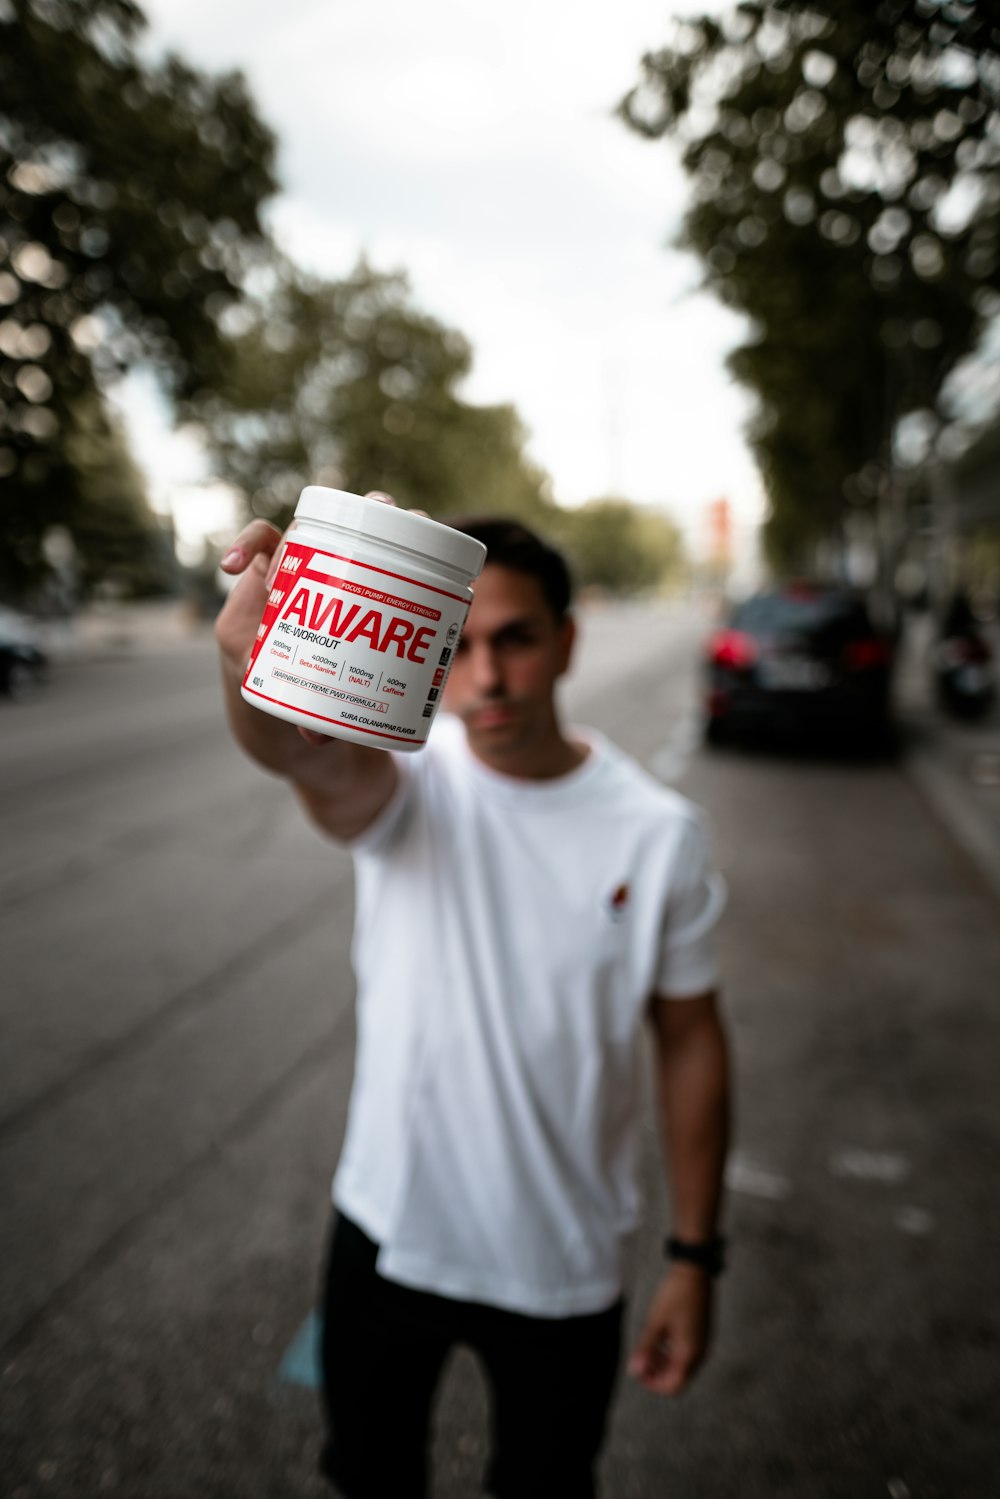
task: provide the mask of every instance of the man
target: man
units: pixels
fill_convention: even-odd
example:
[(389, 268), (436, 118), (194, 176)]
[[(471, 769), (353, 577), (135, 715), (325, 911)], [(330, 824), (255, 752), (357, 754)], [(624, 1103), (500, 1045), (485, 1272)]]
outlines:
[(246, 705), (238, 688), (277, 559), (278, 532), (260, 520), (245, 528), (222, 564), (239, 578), (217, 622), (231, 728), (242, 747), (263, 766), (286, 777), (320, 830), (352, 846), (357, 877), (358, 1050), (346, 1138), (333, 1187), (337, 1213), (329, 1258), (324, 1325), (325, 1398), (330, 1432), (324, 1468), (347, 1499), (421, 1499), (426, 1492), (429, 1415), (441, 1368), (456, 1342), (473, 1347), (484, 1365), (492, 1395), (491, 1463), (485, 1483), (496, 1499), (589, 1499), (619, 1359), (625, 1251), (637, 1220), (638, 1038), (649, 1022), (675, 1213), (670, 1259), (627, 1367), (654, 1394), (675, 1395), (685, 1388), (708, 1347), (713, 1274), (722, 1266), (717, 1227), (727, 1132), (727, 1055), (716, 1003), (712, 933), (722, 902), (718, 880), (708, 872), (698, 812), (598, 736), (565, 728), (554, 695), (574, 648), (569, 576), (560, 555), (516, 522), (476, 519), (457, 524), (489, 549), (430, 742), (419, 754), (392, 755), (294, 727)]

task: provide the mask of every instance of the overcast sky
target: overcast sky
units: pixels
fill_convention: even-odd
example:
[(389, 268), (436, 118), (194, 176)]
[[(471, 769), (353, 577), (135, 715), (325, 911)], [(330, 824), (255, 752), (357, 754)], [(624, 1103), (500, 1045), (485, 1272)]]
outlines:
[[(529, 454), (551, 474), (556, 499), (570, 504), (613, 491), (669, 508), (697, 540), (706, 501), (725, 494), (748, 521), (759, 509), (759, 484), (740, 436), (749, 403), (722, 370), (725, 353), (740, 336), (740, 322), (697, 291), (698, 265), (666, 247), (685, 206), (685, 179), (667, 147), (636, 138), (613, 117), (613, 106), (635, 79), (641, 54), (666, 40), (670, 15), (721, 7), (629, 0), (584, 7), (572, 0), (505, 0), (503, 7), (448, 0), (142, 0), (151, 25), (147, 48), (171, 47), (201, 68), (244, 70), (260, 111), (279, 137), (281, 194), (270, 207), (270, 223), (279, 242), (303, 266), (332, 277), (345, 274), (363, 251), (378, 268), (407, 270), (419, 306), (459, 329), (473, 343), (475, 368), (462, 394), (470, 401), (514, 403), (530, 431)], [(198, 462), (190, 447), (164, 442), (150, 401), (138, 393), (131, 400), (135, 438), (161, 504), (173, 491), (184, 529), (184, 498), (176, 486), (197, 476)]]

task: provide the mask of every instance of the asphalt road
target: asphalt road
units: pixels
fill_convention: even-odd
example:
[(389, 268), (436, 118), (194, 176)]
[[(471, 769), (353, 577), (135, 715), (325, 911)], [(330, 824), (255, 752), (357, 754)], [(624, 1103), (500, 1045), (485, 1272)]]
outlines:
[[(313, 1472), (320, 1437), (308, 1350), (311, 1314), (353, 1058), (350, 860), (307, 828), (284, 787), (243, 761), (224, 735), (208, 643), (61, 664), (46, 694), (28, 705), (0, 704), (0, 943), (5, 1044), (0, 1052), (0, 1369), (0, 1494), (144, 1499), (258, 1499), (325, 1492)], [(566, 689), (570, 715), (596, 725), (709, 810), (732, 898), (725, 933), (726, 999), (738, 1064), (738, 1124), (727, 1225), (733, 1241), (713, 1359), (688, 1397), (668, 1406), (623, 1383), (603, 1468), (607, 1499), (792, 1496), (796, 1499), (992, 1499), (998, 1488), (997, 1106), (999, 932), (998, 905), (895, 765), (756, 751), (706, 754), (697, 744), (692, 657), (704, 623), (691, 614), (624, 609), (587, 614), (580, 668)], [(439, 1407), (435, 1499), (473, 1499), (485, 1449), (485, 1395), (475, 1366), (462, 1354), (451, 1365)], [(652, 1128), (646, 1162), (650, 1226), (640, 1245), (634, 1317), (654, 1280), (666, 1211)]]

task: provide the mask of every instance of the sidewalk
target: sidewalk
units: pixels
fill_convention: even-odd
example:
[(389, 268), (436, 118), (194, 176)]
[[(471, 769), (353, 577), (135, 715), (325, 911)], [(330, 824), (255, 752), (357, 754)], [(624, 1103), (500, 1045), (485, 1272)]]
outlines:
[(97, 657), (152, 653), (212, 645), (211, 622), (199, 618), (190, 600), (168, 598), (125, 604), (89, 605), (69, 620), (39, 621), (37, 632), (44, 649), (53, 660), (93, 659)]
[[(975, 865), (1000, 901), (1000, 705), (995, 705), (984, 719), (967, 724), (948, 718), (934, 703), (929, 660), (933, 623), (928, 615), (912, 615), (907, 618), (897, 667), (896, 702), (902, 729), (902, 765), (919, 792)], [(1000, 661), (1000, 639), (994, 638), (995, 659)]]

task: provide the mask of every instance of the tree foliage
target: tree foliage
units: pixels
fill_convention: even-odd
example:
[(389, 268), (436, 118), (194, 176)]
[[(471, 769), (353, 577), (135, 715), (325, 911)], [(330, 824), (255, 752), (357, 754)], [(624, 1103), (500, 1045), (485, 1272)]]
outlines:
[(217, 391), (194, 404), (221, 477), (236, 486), (252, 511), (285, 525), (304, 484), (323, 483), (357, 492), (380, 488), (433, 515), (462, 511), (510, 513), (541, 520), (549, 510), (545, 477), (523, 454), (524, 432), (511, 406), (476, 406), (462, 400), (456, 390), (470, 369), (471, 353), (465, 338), (414, 307), (404, 275), (375, 272), (363, 262), (343, 281), (331, 282), (307, 276), (287, 262), (276, 262), (272, 282), (230, 320), (227, 375)]
[[(42, 537), (53, 524), (67, 528), (84, 553), (106, 532), (87, 518), (95, 494), (78, 454), (109, 429), (102, 393), (107, 384), (139, 360), (155, 367), (173, 398), (189, 399), (220, 380), (223, 348), (217, 321), (237, 297), (264, 241), (258, 214), (261, 201), (274, 190), (272, 135), (258, 118), (239, 74), (214, 77), (193, 70), (174, 56), (150, 66), (135, 51), (145, 18), (132, 0), (9, 0), (0, 13), (0, 323), (0, 475), (2, 482), (0, 592), (25, 593), (44, 576)], [(142, 482), (133, 469), (129, 504), (136, 524), (142, 523)]]
[(716, 18), (702, 16), (681, 26), (669, 46), (643, 60), (641, 82), (621, 104), (626, 122), (646, 136), (677, 135), (694, 190), (679, 242), (699, 255), (707, 286), (750, 320), (750, 335), (731, 357), (732, 369), (760, 398), (750, 435), (770, 499), (769, 537), (772, 554), (787, 562), (838, 523), (846, 504), (868, 504), (886, 483), (894, 427), (904, 413), (942, 410), (947, 380), (1000, 309), (1000, 9), (994, 0), (751, 0)]
[(79, 498), (70, 532), (76, 556), (76, 590), (85, 597), (104, 589), (124, 598), (168, 591), (176, 579), (176, 564), (172, 555), (172, 538), (163, 520), (157, 518), (146, 502), (144, 479), (131, 455), (121, 422), (93, 392), (79, 400), (87, 405), (76, 411), (67, 439), (67, 462), (71, 465)]
[(457, 393), (472, 364), (466, 338), (415, 307), (406, 278), (401, 273), (380, 273), (362, 261), (346, 279), (335, 282), (309, 277), (287, 261), (275, 260), (270, 282), (229, 318), (228, 371), (217, 392), (192, 405), (221, 477), (238, 489), (249, 511), (286, 525), (302, 487), (313, 482), (360, 493), (382, 488), (402, 503), (435, 514), (511, 514), (551, 535), (566, 548), (579, 581), (619, 593), (656, 586), (679, 567), (680, 535), (663, 512), (643, 510), (622, 499), (597, 500), (577, 509), (560, 508), (549, 499), (547, 477), (524, 456), (525, 432), (512, 406), (473, 406)]
[(678, 579), (684, 560), (684, 550), (679, 530), (663, 510), (641, 507), (621, 497), (606, 497), (590, 501), (580, 507), (561, 511), (554, 525), (555, 533), (569, 556), (578, 584), (618, 595), (638, 593), (658, 588)]

